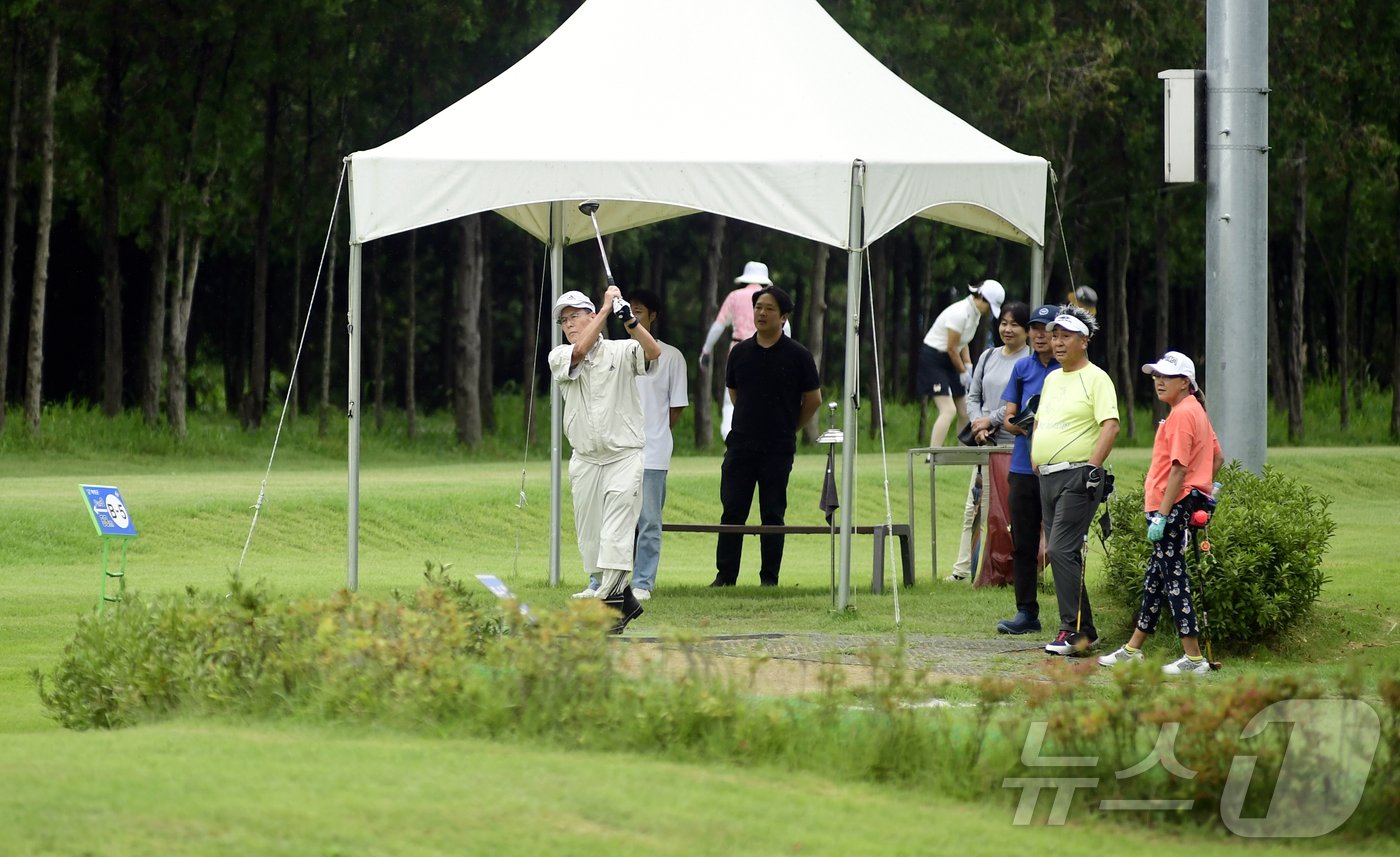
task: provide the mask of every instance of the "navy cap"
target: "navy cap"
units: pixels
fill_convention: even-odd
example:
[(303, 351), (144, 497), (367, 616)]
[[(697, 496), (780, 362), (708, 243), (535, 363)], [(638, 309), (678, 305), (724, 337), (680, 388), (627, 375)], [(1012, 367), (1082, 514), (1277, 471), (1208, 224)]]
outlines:
[(1059, 313), (1059, 305), (1050, 304), (1040, 306), (1031, 314), (1028, 326), (1036, 324), (1049, 325)]

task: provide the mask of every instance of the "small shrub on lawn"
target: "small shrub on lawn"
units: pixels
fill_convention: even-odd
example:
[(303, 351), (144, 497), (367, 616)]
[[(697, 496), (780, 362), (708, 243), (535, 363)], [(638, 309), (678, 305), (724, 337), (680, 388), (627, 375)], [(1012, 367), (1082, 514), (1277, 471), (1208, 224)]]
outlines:
[[(1210, 636), (1215, 643), (1225, 645), (1268, 641), (1290, 629), (1311, 610), (1326, 580), (1320, 565), (1336, 526), (1328, 511), (1330, 499), (1266, 466), (1263, 476), (1255, 476), (1236, 464), (1222, 471), (1220, 499), (1208, 529), (1210, 550), (1187, 559), (1193, 592), (1204, 595)], [(1140, 603), (1142, 580), (1151, 547), (1144, 534), (1144, 491), (1120, 487), (1110, 502), (1115, 528), (1107, 544), (1106, 585), (1114, 598), (1134, 616)]]

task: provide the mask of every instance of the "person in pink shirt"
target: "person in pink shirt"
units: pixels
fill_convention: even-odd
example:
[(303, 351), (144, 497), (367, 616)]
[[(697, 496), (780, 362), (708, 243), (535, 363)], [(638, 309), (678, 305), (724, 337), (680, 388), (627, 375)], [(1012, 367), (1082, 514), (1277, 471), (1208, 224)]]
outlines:
[[(755, 261), (749, 261), (735, 283), (741, 286), (728, 294), (722, 304), (705, 340), (699, 361), (702, 368), (708, 368), (711, 364), (713, 351), (725, 330), (732, 327), (730, 349), (736, 344), (753, 337), (756, 331), (753, 313), (753, 295), (764, 287), (772, 285), (767, 264)], [(723, 396), (721, 431), (722, 439), (727, 437), (732, 425), (734, 405), (729, 396)], [(790, 326), (785, 321), (783, 329), (785, 335), (792, 335)]]
[(1196, 382), (1194, 362), (1180, 352), (1167, 351), (1159, 361), (1141, 366), (1144, 374), (1152, 375), (1157, 397), (1172, 409), (1156, 431), (1151, 462), (1145, 481), (1145, 508), (1148, 526), (1147, 536), (1153, 547), (1144, 578), (1142, 600), (1130, 642), (1109, 655), (1100, 658), (1100, 664), (1107, 667), (1143, 658), (1140, 648), (1154, 630), (1166, 607), (1175, 630), (1180, 636), (1186, 656), (1162, 668), (1167, 675), (1201, 675), (1211, 671), (1199, 648), (1199, 624), (1185, 565), (1189, 518), (1196, 508), (1195, 497), (1212, 495), (1213, 482), (1223, 463), (1223, 453), (1204, 409), (1204, 398)]

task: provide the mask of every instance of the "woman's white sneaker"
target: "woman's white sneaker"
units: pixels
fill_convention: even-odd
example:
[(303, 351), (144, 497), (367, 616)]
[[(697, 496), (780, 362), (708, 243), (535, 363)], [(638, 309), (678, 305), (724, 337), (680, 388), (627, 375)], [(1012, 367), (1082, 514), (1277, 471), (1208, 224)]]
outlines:
[(1126, 647), (1121, 647), (1108, 655), (1102, 656), (1098, 659), (1100, 665), (1106, 667), (1113, 667), (1131, 661), (1140, 661), (1144, 659), (1143, 653), (1139, 650), (1131, 653), (1126, 650)]
[(1207, 675), (1211, 670), (1209, 662), (1204, 658), (1193, 662), (1187, 655), (1163, 667), (1164, 674), (1171, 675)]

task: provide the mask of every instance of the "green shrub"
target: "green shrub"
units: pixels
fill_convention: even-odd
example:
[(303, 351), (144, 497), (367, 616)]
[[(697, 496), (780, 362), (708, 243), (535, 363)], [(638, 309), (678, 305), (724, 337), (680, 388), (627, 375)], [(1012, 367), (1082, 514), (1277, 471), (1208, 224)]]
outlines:
[[(228, 595), (187, 592), (146, 600), (138, 595), (83, 619), (57, 668), (40, 679), (40, 696), (49, 713), (71, 728), (110, 728), (182, 713), (347, 721), (435, 732), (533, 740), (604, 751), (658, 753), (672, 760), (728, 765), (768, 765), (846, 780), (893, 783), (915, 795), (924, 787), (966, 799), (1016, 802), (1018, 794), (1005, 780), (1048, 775), (1097, 776), (1097, 788), (1074, 795), (1076, 818), (1088, 816), (1101, 799), (1191, 799), (1191, 812), (1120, 815), (1126, 823), (1217, 822), (1221, 792), (1237, 756), (1255, 755), (1263, 788), (1245, 808), (1256, 815), (1267, 808), (1290, 739), (1278, 729), (1256, 739), (1242, 739), (1244, 724), (1273, 701), (1336, 695), (1358, 700), (1373, 678), (1384, 735), (1371, 769), (1371, 785), (1344, 833), (1385, 836), (1400, 802), (1400, 683), (1393, 674), (1348, 679), (1335, 689), (1303, 683), (1290, 676), (1171, 684), (1149, 665), (1114, 671), (1110, 686), (1065, 662), (1044, 682), (979, 681), (968, 706), (929, 705), (947, 691), (910, 666), (903, 641), (861, 651), (873, 681), (859, 693), (843, 689), (837, 670), (822, 670), (822, 691), (802, 699), (763, 697), (755, 659), (749, 674), (715, 672), (693, 643), (680, 639), (654, 649), (606, 637), (610, 613), (594, 599), (527, 619), (430, 568), (425, 584), (411, 595), (375, 600), (344, 593), (321, 599), (281, 600), (236, 582)], [(1173, 724), (1175, 758), (1198, 775), (1183, 779), (1159, 768), (1126, 780), (1114, 776), (1147, 758), (1166, 724)], [(1043, 756), (1094, 757), (1091, 769), (1042, 770), (1022, 761), (1030, 723), (1045, 723)], [(1328, 783), (1294, 777), (1288, 801), (1304, 800)]]
[[(1320, 565), (1336, 526), (1328, 511), (1330, 499), (1266, 466), (1262, 477), (1253, 475), (1236, 464), (1222, 471), (1219, 504), (1202, 541), (1211, 549), (1201, 552), (1199, 566), (1194, 557), (1187, 559), (1193, 593), (1204, 596), (1210, 638), (1223, 645), (1268, 641), (1289, 629), (1311, 610), (1326, 580)], [(1112, 596), (1135, 616), (1140, 603), (1142, 580), (1151, 548), (1145, 537), (1143, 489), (1119, 487), (1110, 503), (1115, 529), (1107, 544), (1107, 586)]]

